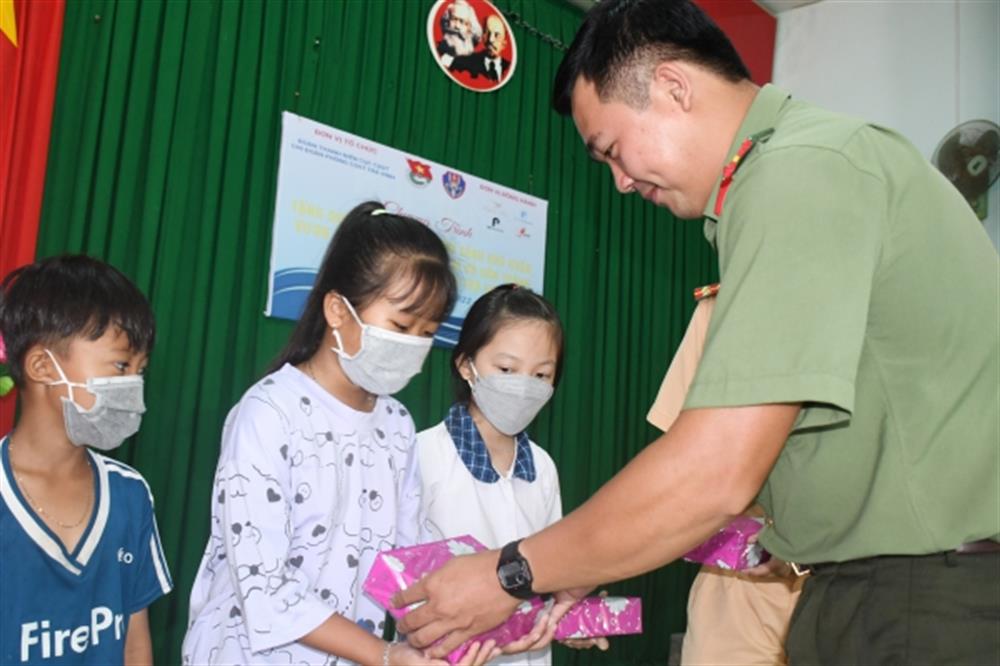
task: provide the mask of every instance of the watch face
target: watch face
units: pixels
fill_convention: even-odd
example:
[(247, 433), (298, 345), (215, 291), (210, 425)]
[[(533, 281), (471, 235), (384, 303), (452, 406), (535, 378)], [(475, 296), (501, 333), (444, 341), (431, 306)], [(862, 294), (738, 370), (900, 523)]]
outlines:
[(529, 582), (521, 562), (514, 561), (503, 564), (499, 569), (498, 572), (502, 584), (506, 589), (518, 588)]
[(502, 549), (496, 572), (500, 584), (506, 592), (519, 599), (529, 599), (533, 597), (532, 586), (533, 578), (529, 564), (517, 550), (517, 541), (509, 543)]

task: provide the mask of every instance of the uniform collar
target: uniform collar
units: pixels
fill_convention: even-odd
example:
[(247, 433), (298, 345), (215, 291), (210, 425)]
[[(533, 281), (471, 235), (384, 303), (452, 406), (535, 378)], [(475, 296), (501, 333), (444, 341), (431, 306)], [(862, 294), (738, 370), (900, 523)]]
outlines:
[[(727, 154), (727, 167), (742, 151), (744, 155), (751, 149), (743, 146), (748, 139), (754, 143), (768, 138), (777, 122), (781, 109), (791, 95), (772, 84), (766, 84), (758, 92), (734, 137)], [(724, 189), (725, 174), (720, 172), (703, 213), (705, 220), (705, 236), (714, 247), (716, 224), (720, 216), (716, 214), (716, 206), (720, 193), (720, 188)]]
[[(501, 478), (493, 466), (485, 443), (464, 403), (456, 403), (450, 409), (445, 418), (445, 425), (465, 466), (475, 479), (485, 483), (495, 483)], [(532, 483), (537, 478), (529, 439), (524, 431), (515, 436), (516, 450), (513, 476)]]

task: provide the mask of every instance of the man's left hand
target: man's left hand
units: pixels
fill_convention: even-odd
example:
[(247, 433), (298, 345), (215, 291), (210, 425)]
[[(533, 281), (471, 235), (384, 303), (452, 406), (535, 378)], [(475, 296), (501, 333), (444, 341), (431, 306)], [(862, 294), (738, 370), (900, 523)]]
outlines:
[(790, 564), (786, 561), (773, 557), (766, 562), (742, 571), (745, 575), (756, 577), (777, 577), (791, 579), (795, 579), (795, 573)]

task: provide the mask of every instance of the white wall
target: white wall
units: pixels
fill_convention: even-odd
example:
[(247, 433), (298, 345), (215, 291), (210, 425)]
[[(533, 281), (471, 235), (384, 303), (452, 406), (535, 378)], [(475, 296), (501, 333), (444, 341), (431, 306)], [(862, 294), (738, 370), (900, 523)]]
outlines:
[[(773, 81), (799, 98), (894, 128), (908, 137), (929, 158), (946, 132), (965, 120), (984, 118), (1000, 124), (1000, 0), (822, 0), (817, 3), (779, 13)], [(1000, 182), (989, 190), (989, 215), (984, 225), (995, 246), (1000, 248)]]

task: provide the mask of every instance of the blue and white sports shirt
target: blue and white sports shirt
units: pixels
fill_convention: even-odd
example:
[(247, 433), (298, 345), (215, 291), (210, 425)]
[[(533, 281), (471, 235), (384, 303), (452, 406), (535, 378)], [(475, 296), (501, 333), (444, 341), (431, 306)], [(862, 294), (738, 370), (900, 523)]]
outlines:
[(89, 522), (75, 549), (71, 553), (45, 524), (19, 490), (9, 463), (9, 436), (0, 441), (0, 635), (0, 664), (121, 664), (130, 615), (147, 607), (151, 602), (170, 591), (172, 584), (161, 548), (149, 488), (141, 475), (129, 466), (88, 450), (95, 481), (95, 507)]

